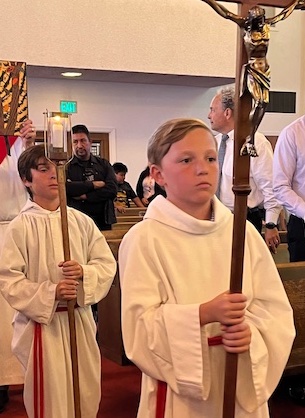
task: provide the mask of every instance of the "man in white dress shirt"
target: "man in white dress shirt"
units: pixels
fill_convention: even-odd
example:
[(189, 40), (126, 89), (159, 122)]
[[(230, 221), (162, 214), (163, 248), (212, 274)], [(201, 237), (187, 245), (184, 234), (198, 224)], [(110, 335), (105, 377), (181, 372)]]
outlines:
[[(260, 213), (260, 208), (264, 207), (266, 226), (265, 239), (266, 243), (272, 252), (275, 252), (280, 242), (279, 232), (277, 228), (278, 218), (282, 208), (277, 202), (273, 194), (272, 187), (272, 173), (273, 155), (272, 148), (270, 143), (263, 134), (257, 132), (255, 135), (255, 146), (259, 157), (251, 158), (249, 180), (251, 191), (248, 197), (248, 209), (247, 218), (261, 233), (262, 225), (262, 221)], [(219, 180), (219, 198), (233, 213), (234, 205), (234, 194), (232, 190), (233, 180), (233, 160), (234, 154), (233, 150), (234, 130), (234, 100), (235, 92), (233, 87), (225, 87), (218, 92), (211, 101), (210, 110), (208, 117), (213, 130), (219, 132), (216, 138), (218, 144), (219, 152), (222, 139), (222, 135), (227, 135), (226, 148)]]
[(287, 232), (288, 248), (290, 256), (290, 261), (305, 261), (305, 228), (304, 224), (305, 214), (305, 144), (304, 140), (305, 134), (305, 115), (304, 115), (283, 129), (278, 138), (275, 149), (273, 171), (273, 188), (274, 194), (277, 199), (287, 210), (291, 214), (287, 226)]
[[(305, 261), (305, 225), (304, 223), (305, 215), (305, 144), (304, 140), (305, 134), (305, 115), (303, 115), (282, 130), (277, 140), (274, 154), (273, 169), (273, 188), (274, 194), (277, 199), (290, 214), (287, 226), (287, 234), (288, 248), (291, 262), (300, 261)], [(304, 375), (296, 376), (290, 383), (289, 391), (290, 397), (294, 399), (300, 404), (305, 405), (305, 390)]]

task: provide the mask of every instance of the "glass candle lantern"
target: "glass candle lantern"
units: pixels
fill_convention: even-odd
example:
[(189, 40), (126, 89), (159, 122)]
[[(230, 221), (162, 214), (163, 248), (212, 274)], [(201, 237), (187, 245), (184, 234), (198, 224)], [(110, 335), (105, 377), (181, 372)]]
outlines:
[(59, 112), (50, 112), (46, 111), (45, 116), (44, 139), (46, 155), (50, 160), (60, 164), (67, 162), (72, 156), (71, 145), (71, 115), (67, 113)]

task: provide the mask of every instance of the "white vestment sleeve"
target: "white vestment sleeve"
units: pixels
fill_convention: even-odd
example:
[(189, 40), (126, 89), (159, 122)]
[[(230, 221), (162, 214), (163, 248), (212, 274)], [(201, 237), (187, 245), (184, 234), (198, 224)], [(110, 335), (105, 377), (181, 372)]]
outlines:
[[(60, 219), (57, 213), (42, 217), (38, 216), (18, 217), (8, 227), (5, 238), (5, 246), (0, 263), (0, 290), (12, 307), (34, 321), (47, 324), (51, 321), (58, 303), (55, 299), (57, 283), (63, 278), (61, 269), (57, 265), (64, 259)], [(83, 279), (78, 289), (78, 305), (83, 306), (93, 304), (105, 297), (109, 290), (116, 271), (116, 262), (104, 237), (90, 218), (77, 211), (68, 210), (71, 257), (82, 265), (83, 271)]]
[[(39, 281), (39, 278), (27, 278), (28, 269), (27, 271), (28, 252), (25, 243), (25, 229), (23, 224), (18, 222), (13, 221), (10, 225), (6, 232), (3, 250), (0, 262), (0, 289), (3, 295), (10, 305), (16, 310), (23, 313), (27, 317), (37, 322), (48, 324), (52, 319), (56, 306), (55, 302), (56, 284), (47, 280)], [(12, 227), (13, 223), (16, 227)]]
[[(207, 344), (205, 334), (200, 328), (199, 317), (199, 304), (177, 305), (174, 300), (168, 301), (168, 293), (158, 275), (158, 266), (154, 265), (151, 255), (147, 258), (148, 250), (137, 240), (131, 239), (122, 241), (120, 249), (119, 265), (120, 269), (122, 292), (122, 325), (125, 349), (128, 357), (138, 365), (142, 371), (158, 380), (166, 381), (176, 393), (202, 399), (208, 395), (209, 385), (209, 363), (205, 365), (207, 387), (203, 390), (203, 370), (202, 345), (207, 353)], [(139, 298), (135, 300), (133, 294), (138, 294)]]
[(82, 265), (83, 271), (83, 279), (80, 284), (78, 291), (78, 296), (77, 300), (79, 305), (82, 306), (90, 305), (98, 302), (106, 296), (111, 286), (116, 272), (117, 264), (109, 247), (104, 236), (101, 233), (94, 225), (92, 236), (90, 236), (89, 240), (88, 263)]

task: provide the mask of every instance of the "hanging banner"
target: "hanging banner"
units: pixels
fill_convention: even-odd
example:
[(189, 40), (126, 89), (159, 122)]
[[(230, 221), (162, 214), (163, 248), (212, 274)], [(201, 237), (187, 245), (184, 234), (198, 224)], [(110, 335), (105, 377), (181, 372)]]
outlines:
[(26, 71), (26, 63), (22, 62), (6, 61), (0, 61), (0, 135), (9, 136), (18, 136), (20, 131), (21, 125), (28, 117), (28, 101), (27, 94)]

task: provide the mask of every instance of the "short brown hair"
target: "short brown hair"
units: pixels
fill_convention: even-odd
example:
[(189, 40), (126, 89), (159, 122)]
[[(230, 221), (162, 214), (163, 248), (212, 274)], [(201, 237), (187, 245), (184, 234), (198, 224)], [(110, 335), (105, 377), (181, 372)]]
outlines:
[[(38, 169), (38, 162), (40, 158), (46, 158), (44, 145), (40, 144), (41, 145), (35, 145), (28, 148), (21, 154), (19, 158), (17, 163), (19, 175), (22, 180), (26, 180), (32, 182), (32, 176), (31, 169)], [(32, 193), (28, 187), (26, 187), (27, 190), (32, 198)]]
[[(181, 140), (191, 131), (195, 129), (200, 128), (205, 130), (209, 132), (214, 139), (214, 137), (211, 130), (207, 126), (204, 122), (198, 119), (184, 118), (176, 118), (168, 121), (161, 125), (154, 133), (149, 141), (147, 155), (148, 153), (148, 160), (150, 164), (160, 165), (163, 158), (168, 152), (172, 144)], [(216, 141), (215, 146), (216, 148)]]

